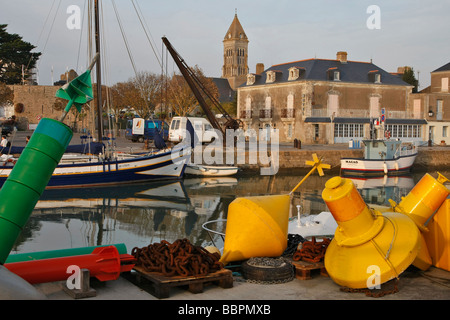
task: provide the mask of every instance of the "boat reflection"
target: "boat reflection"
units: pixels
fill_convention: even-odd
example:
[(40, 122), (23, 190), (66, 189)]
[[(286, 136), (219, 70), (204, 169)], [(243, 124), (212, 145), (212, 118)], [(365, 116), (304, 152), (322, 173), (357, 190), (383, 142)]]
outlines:
[(354, 184), (367, 204), (371, 204), (385, 206), (390, 206), (389, 199), (391, 199), (398, 203), (401, 201), (401, 198), (407, 195), (415, 185), (414, 179), (412, 175), (394, 176), (372, 177), (356, 177), (343, 175), (342, 177), (352, 180)]
[[(174, 241), (181, 238), (188, 238), (192, 243), (201, 245), (205, 236), (200, 225), (210, 219), (223, 217), (226, 211), (220, 200), (220, 195), (203, 195), (193, 194), (189, 196), (184, 185), (183, 181), (168, 181), (155, 183), (139, 184), (117, 187), (86, 188), (74, 189), (58, 189), (46, 190), (37, 204), (12, 253), (48, 250), (119, 243), (126, 243), (129, 250), (136, 246), (143, 246), (163, 240)], [(213, 184), (219, 186), (219, 181), (204, 181), (204, 186)], [(196, 184), (198, 190), (202, 184)], [(228, 178), (225, 185), (230, 183)]]

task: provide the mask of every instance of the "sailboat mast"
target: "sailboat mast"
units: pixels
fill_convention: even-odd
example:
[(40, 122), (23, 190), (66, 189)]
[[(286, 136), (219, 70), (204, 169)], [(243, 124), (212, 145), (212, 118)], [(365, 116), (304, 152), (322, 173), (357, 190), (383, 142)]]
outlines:
[(99, 54), (96, 66), (97, 90), (97, 116), (98, 138), (98, 142), (102, 143), (102, 133), (103, 129), (102, 122), (102, 100), (101, 69), (100, 46), (100, 35), (99, 11), (98, 4), (99, 0), (94, 0), (95, 25), (95, 37), (96, 53)]

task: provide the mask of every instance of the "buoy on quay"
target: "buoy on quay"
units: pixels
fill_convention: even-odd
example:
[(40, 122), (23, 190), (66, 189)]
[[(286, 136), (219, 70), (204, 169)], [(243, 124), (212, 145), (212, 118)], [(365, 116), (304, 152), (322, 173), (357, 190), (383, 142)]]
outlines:
[(427, 172), (408, 194), (407, 196), (402, 198), (401, 202), (397, 205), (394, 201), (390, 200), (393, 210), (406, 215), (413, 220), (421, 232), (420, 235), (421, 246), (418, 255), (413, 263), (414, 266), (424, 271), (428, 269), (432, 265), (432, 261), (424, 235), (429, 231), (426, 225), (427, 222), (443, 203), (450, 193), (450, 190), (443, 184), (450, 181), (439, 172), (437, 180), (430, 175)]
[(91, 277), (94, 277), (101, 281), (105, 281), (116, 280), (119, 276), (121, 272), (129, 271), (133, 268), (134, 264), (124, 264), (127, 262), (134, 262), (134, 257), (127, 254), (120, 254), (116, 246), (97, 247), (90, 254), (61, 257), (47, 259), (26, 261), (8, 263), (4, 265), (7, 269), (16, 274), (31, 284), (59, 281), (66, 280), (68, 277), (67, 268), (72, 265), (76, 265), (81, 269), (88, 269)]
[(399, 276), (414, 260), (419, 252), (420, 244), (420, 232), (414, 222), (407, 216), (396, 212), (387, 212), (383, 214), (369, 209), (351, 180), (339, 177), (333, 177), (326, 182), (322, 196), (338, 225), (333, 239), (326, 250), (324, 262), (326, 270), (333, 281), (342, 286), (353, 288), (364, 288), (373, 287), (372, 283), (381, 284)]
[(240, 198), (236, 199), (229, 205), (223, 254), (220, 261), (225, 264), (232, 261), (238, 261), (248, 259), (254, 257), (276, 257), (281, 255), (287, 246), (287, 236), (290, 202), (290, 195), (273, 195), (271, 196), (260, 196)]

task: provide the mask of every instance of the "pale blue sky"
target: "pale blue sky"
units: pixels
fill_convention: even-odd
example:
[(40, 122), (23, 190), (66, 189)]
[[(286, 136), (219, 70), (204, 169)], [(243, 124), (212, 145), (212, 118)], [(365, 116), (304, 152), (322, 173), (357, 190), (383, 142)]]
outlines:
[[(157, 54), (161, 54), (161, 37), (165, 35), (190, 66), (198, 65), (209, 77), (221, 77), (223, 39), (237, 9), (239, 19), (249, 39), (249, 62), (250, 72), (254, 72), (256, 63), (263, 62), (266, 68), (274, 64), (311, 58), (334, 59), (337, 51), (348, 51), (348, 60), (371, 61), (388, 72), (395, 72), (398, 66), (408, 65), (420, 72), (419, 79), (422, 88), (429, 85), (430, 72), (450, 61), (450, 22), (448, 18), (450, 0), (421, 1), (415, 0), (370, 0), (346, 1), (324, 0), (313, 1), (285, 0), (270, 1), (266, 0), (114, 0), (137, 68), (159, 74), (161, 70), (132, 4), (139, 4), (150, 33), (155, 42)], [(84, 9), (85, 0), (1, 0), (0, 23), (8, 23), (8, 32), (21, 34), (25, 40), (39, 46), (36, 50), (43, 52), (39, 65), (39, 84), (51, 85), (53, 67), (53, 81), (57, 80), (67, 67), (80, 71), (87, 66), (85, 31), (67, 29), (66, 22), (71, 15), (65, 11), (72, 4)], [(135, 76), (122, 38), (111, 0), (102, 0), (108, 65), (103, 82), (110, 85)], [(372, 14), (366, 12), (369, 5), (377, 5), (380, 9), (380, 29), (370, 30), (365, 23)], [(168, 72), (178, 71), (169, 55)], [(82, 45), (79, 55), (80, 33)]]

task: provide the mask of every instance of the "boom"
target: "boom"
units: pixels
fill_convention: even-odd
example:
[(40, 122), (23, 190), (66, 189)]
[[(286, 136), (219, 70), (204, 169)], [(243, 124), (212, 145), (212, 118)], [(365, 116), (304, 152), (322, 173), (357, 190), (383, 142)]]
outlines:
[[(224, 137), (225, 135), (225, 129), (233, 129), (235, 130), (241, 127), (240, 120), (237, 120), (230, 116), (217, 100), (207, 89), (190, 68), (184, 60), (176, 51), (165, 36), (162, 40), (178, 67), (183, 76), (187, 82), (197, 100), (214, 128), (221, 131)], [(206, 102), (200, 90), (206, 95), (226, 120), (223, 128), (219, 123)]]

